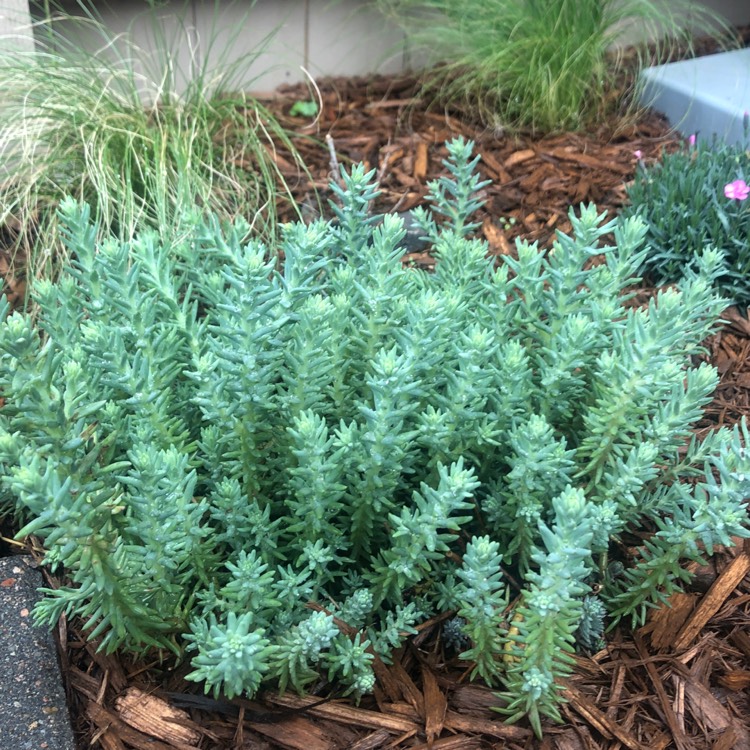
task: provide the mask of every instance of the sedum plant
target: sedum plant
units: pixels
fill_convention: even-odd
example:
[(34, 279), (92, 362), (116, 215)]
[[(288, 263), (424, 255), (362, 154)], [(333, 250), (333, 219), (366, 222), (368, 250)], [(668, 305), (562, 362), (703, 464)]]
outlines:
[(696, 252), (708, 246), (724, 250), (724, 258), (716, 280), (717, 288), (738, 303), (750, 304), (750, 203), (746, 180), (750, 180), (750, 154), (741, 144), (729, 144), (717, 139), (708, 142), (695, 140), (693, 136), (687, 149), (664, 155), (658, 163), (647, 166), (640, 162), (634, 181), (628, 189), (629, 206), (624, 209), (625, 215), (640, 215), (648, 226), (647, 240), (652, 249), (645, 259), (644, 268), (657, 284), (675, 283), (680, 279), (686, 267), (696, 267)]
[[(65, 567), (68, 584), (50, 591), (35, 611), (39, 621), (52, 623), (63, 613), (79, 615), (101, 649), (165, 647), (192, 661), (190, 677), (218, 695), (253, 694), (263, 683), (303, 690), (323, 676), (358, 697), (374, 687), (374, 668), (431, 614), (454, 611), (453, 640), (479, 676), (503, 690), (510, 719), (527, 715), (539, 734), (542, 716), (558, 718), (561, 681), (569, 674), (592, 587), (602, 585), (601, 606), (582, 630), (599, 633), (605, 616), (637, 622), (689, 577), (683, 564), (747, 534), (745, 499), (750, 489), (746, 426), (714, 431), (701, 443), (690, 433), (717, 382), (713, 367), (691, 363), (724, 307), (711, 285), (722, 263), (718, 251), (704, 251), (678, 289), (662, 291), (646, 308), (629, 308), (625, 293), (644, 257), (645, 224), (638, 218), (605, 223), (592, 205), (571, 216), (573, 234), (560, 236), (548, 252), (522, 241), (498, 269), (472, 231), (471, 212), (480, 203), (470, 143), (451, 141), (445, 176), (431, 185), (432, 208), (416, 214), (438, 260), (435, 273), (406, 268), (400, 262), (403, 223), (389, 214), (378, 224), (366, 209), (377, 192), (372, 173), (355, 166), (336, 191), (335, 223), (289, 224), (282, 231), (283, 269), (259, 240), (242, 244), (243, 224), (222, 228), (214, 217), (197, 223), (175, 248), (165, 248), (154, 233), (100, 243), (86, 207), (66, 199), (59, 214), (72, 262), (58, 282), (37, 282), (38, 323), (6, 309), (0, 332), (0, 386), (6, 403), (0, 411), (1, 508), (26, 519), (20, 535), (35, 533), (44, 540), (48, 565)], [(616, 559), (622, 533), (645, 527), (653, 531), (632, 558)], [(604, 575), (614, 561), (626, 567), (619, 578)], [(524, 583), (520, 591), (509, 585), (505, 570)], [(602, 243), (613, 232), (616, 246)]]

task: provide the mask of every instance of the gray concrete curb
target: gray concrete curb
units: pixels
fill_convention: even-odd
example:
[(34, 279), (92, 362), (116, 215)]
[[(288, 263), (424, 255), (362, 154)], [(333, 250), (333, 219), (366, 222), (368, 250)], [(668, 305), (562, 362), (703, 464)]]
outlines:
[(0, 558), (0, 750), (76, 750), (57, 657), (56, 647), (50, 630), (33, 626), (31, 610), (40, 597), (36, 589), (43, 585), (42, 575), (28, 556)]

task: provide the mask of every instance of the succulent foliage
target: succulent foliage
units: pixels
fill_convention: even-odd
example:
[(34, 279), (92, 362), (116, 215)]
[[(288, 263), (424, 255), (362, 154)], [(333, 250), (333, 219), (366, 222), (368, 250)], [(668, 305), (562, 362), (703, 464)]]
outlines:
[[(38, 320), (4, 309), (0, 335), (0, 418), (1, 510), (16, 513), (45, 543), (48, 564), (65, 566), (69, 584), (48, 592), (35, 615), (51, 623), (63, 613), (81, 616), (103, 649), (166, 647), (193, 660), (191, 678), (217, 694), (252, 694), (265, 681), (302, 690), (323, 676), (357, 696), (373, 688), (375, 659), (385, 659), (426, 617), (451, 609), (460, 616), (455, 640), (479, 676), (504, 689), (510, 718), (528, 715), (539, 732), (542, 716), (558, 717), (559, 680), (568, 674), (590, 587), (597, 582), (610, 617), (642, 622), (648, 608), (688, 578), (683, 565), (747, 533), (745, 501), (750, 485), (745, 426), (716, 431), (699, 443), (690, 431), (717, 382), (713, 368), (691, 364), (725, 304), (711, 288), (723, 258), (707, 250), (677, 288), (663, 291), (646, 308), (627, 307), (625, 293), (642, 261), (645, 226), (639, 218), (606, 223), (591, 205), (571, 214), (572, 235), (560, 234), (549, 252), (524, 242), (498, 268), (483, 242), (473, 238), (468, 213), (479, 205), (470, 144), (457, 139), (448, 145), (447, 176), (431, 188), (443, 224), (427, 211), (418, 216), (438, 260), (434, 274), (402, 266), (402, 220), (388, 215), (377, 225), (367, 211), (377, 189), (371, 172), (355, 166), (338, 189), (336, 223), (291, 224), (282, 230), (283, 269), (276, 266), (276, 253), (256, 240), (243, 244), (246, 226), (223, 227), (209, 217), (167, 249), (154, 234), (99, 243), (87, 209), (67, 199), (59, 211), (72, 262), (58, 283), (37, 283)], [(626, 529), (648, 522), (655, 530), (621, 576), (604, 578), (610, 547)], [(514, 611), (508, 612), (509, 591), (503, 572), (507, 567), (526, 583)], [(617, 246), (602, 242), (612, 232)]]

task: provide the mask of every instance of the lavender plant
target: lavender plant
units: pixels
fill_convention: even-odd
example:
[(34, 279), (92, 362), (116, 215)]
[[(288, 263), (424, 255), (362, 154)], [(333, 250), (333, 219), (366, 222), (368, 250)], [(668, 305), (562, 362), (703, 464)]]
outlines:
[[(246, 226), (221, 227), (216, 219), (198, 222), (174, 250), (147, 233), (127, 245), (115, 240), (99, 243), (87, 209), (68, 199), (59, 211), (72, 262), (60, 281), (37, 283), (38, 323), (5, 307), (0, 332), (0, 465), (0, 508), (25, 520), (20, 533), (42, 537), (49, 566), (65, 566), (68, 584), (45, 594), (36, 619), (51, 624), (63, 613), (80, 616), (101, 649), (166, 647), (192, 663), (191, 679), (204, 682), (206, 691), (253, 694), (263, 683), (303, 690), (322, 675), (357, 696), (374, 687), (373, 660), (387, 657), (426, 617), (451, 609), (461, 616), (456, 641), (481, 677), (503, 689), (510, 719), (528, 715), (538, 734), (543, 716), (558, 718), (559, 683), (568, 673), (591, 586), (600, 583), (609, 618), (642, 622), (648, 609), (689, 577), (683, 565), (748, 532), (745, 500), (750, 489), (746, 426), (714, 431), (701, 443), (690, 432), (717, 382), (713, 368), (690, 364), (726, 304), (712, 289), (723, 259), (717, 251), (705, 251), (677, 289), (664, 290), (646, 308), (628, 308), (626, 292), (644, 258), (645, 225), (638, 217), (605, 223), (592, 205), (572, 214), (573, 234), (559, 235), (549, 252), (522, 241), (498, 269), (472, 231), (468, 211), (479, 204), (470, 143), (450, 142), (445, 177), (430, 188), (442, 223), (428, 211), (418, 217), (439, 261), (433, 274), (403, 267), (400, 261), (401, 220), (389, 215), (377, 226), (366, 210), (376, 191), (372, 174), (355, 166), (337, 191), (337, 223), (291, 224), (282, 231), (283, 268), (276, 267), (276, 253), (257, 241), (242, 244)], [(655, 531), (620, 577), (606, 577), (614, 544), (625, 530), (651, 523)], [(521, 593), (508, 587), (505, 568), (525, 583)], [(611, 232), (617, 245), (602, 244)]]

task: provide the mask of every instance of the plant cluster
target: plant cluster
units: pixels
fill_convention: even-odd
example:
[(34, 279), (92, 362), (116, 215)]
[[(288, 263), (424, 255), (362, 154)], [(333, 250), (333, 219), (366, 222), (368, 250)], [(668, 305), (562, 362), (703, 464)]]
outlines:
[(722, 293), (739, 303), (750, 304), (750, 192), (746, 181), (750, 181), (750, 153), (742, 146), (715, 139), (709, 142), (699, 141), (692, 137), (686, 149), (664, 155), (660, 161), (648, 166), (640, 160), (635, 179), (628, 190), (629, 204), (622, 213), (627, 216), (638, 214), (647, 224), (647, 242), (652, 248), (645, 260), (644, 268), (658, 285), (678, 282), (686, 268), (696, 269), (696, 253), (706, 247), (719, 248), (723, 253), (723, 260), (715, 282)]
[[(380, 8), (402, 25), (418, 56), (430, 67), (424, 71), (426, 95), (452, 104), (481, 118), (485, 123), (502, 130), (528, 130), (545, 133), (594, 127), (605, 113), (633, 111), (637, 106), (637, 94), (630, 90), (635, 85), (638, 70), (651, 56), (662, 61), (676, 45), (689, 53), (693, 31), (699, 26), (719, 36), (727, 31), (726, 25), (703, 6), (692, 1), (632, 0), (379, 0)], [(620, 55), (616, 47), (630, 41), (636, 55)]]
[[(225, 218), (252, 217), (255, 231), (273, 232), (278, 199), (290, 194), (271, 154), (282, 143), (288, 153), (296, 153), (286, 133), (257, 99), (243, 92), (250, 83), (249, 68), (264, 49), (262, 44), (254, 51), (229, 60), (233, 42), (213, 30), (200, 48), (191, 43), (191, 31), (171, 16), (168, 25), (152, 10), (144, 23), (150, 23), (150, 50), (139, 49), (129, 34), (114, 36), (83, 1), (78, 16), (60, 12), (37, 24), (35, 50), (5, 54), (0, 62), (0, 87), (4, 93), (0, 114), (0, 159), (4, 165), (0, 192), (0, 225), (13, 235), (33, 275), (53, 274), (64, 249), (56, 233), (55, 213), (60, 200), (68, 194), (88, 203), (100, 228), (126, 240), (145, 227), (160, 231), (163, 242), (178, 234), (184, 215), (198, 205)], [(85, 36), (98, 50), (90, 52), (76, 40)]]
[[(355, 166), (337, 187), (336, 221), (283, 226), (280, 270), (270, 249), (257, 240), (241, 243), (247, 227), (203, 220), (170, 249), (153, 233), (99, 243), (87, 208), (67, 199), (59, 211), (72, 262), (58, 282), (37, 282), (38, 327), (22, 313), (5, 314), (0, 330), (0, 504), (26, 520), (20, 533), (43, 538), (47, 564), (64, 566), (70, 582), (47, 593), (35, 616), (52, 623), (63, 613), (81, 616), (102, 649), (163, 647), (191, 659), (193, 680), (204, 681), (206, 691), (253, 694), (262, 683), (303, 690), (322, 675), (357, 696), (374, 687), (374, 659), (385, 659), (422, 620), (438, 612), (455, 612), (450, 642), (488, 683), (502, 687), (509, 719), (528, 715), (537, 733), (543, 716), (559, 718), (560, 680), (570, 672), (576, 639), (596, 648), (605, 617), (642, 622), (649, 606), (662, 601), (689, 577), (682, 561), (699, 559), (747, 532), (745, 499), (750, 491), (747, 428), (719, 429), (700, 443), (690, 431), (717, 382), (713, 367), (690, 365), (725, 304), (711, 287), (722, 256), (706, 250), (680, 286), (660, 293), (646, 308), (627, 307), (624, 292), (644, 258), (645, 226), (639, 218), (605, 223), (593, 206), (584, 207), (548, 252), (522, 241), (498, 269), (472, 231), (481, 188), (469, 142), (450, 142), (446, 174), (430, 185), (433, 208), (415, 214), (438, 259), (434, 274), (401, 264), (402, 220), (389, 214), (378, 223), (367, 211), (377, 192), (373, 174)], [(619, 577), (605, 576), (623, 532), (647, 524), (653, 531)], [(600, 605), (588, 599), (601, 583)], [(617, 246), (602, 244), (612, 232)]]

